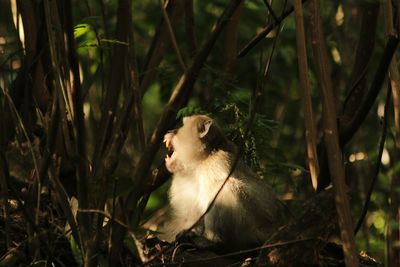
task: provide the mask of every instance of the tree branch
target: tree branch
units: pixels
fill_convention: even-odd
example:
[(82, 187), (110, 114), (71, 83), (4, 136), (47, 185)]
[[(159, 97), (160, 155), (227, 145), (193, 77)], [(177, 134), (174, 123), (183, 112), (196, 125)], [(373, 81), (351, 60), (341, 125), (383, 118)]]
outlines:
[(194, 10), (193, 12), (193, 0), (186, 0), (184, 1), (185, 21), (185, 28), (187, 41), (189, 49), (190, 56), (192, 59), (195, 55), (197, 51), (197, 39), (195, 33)]
[(111, 71), (104, 100), (105, 103), (102, 110), (102, 115), (100, 124), (100, 128), (103, 133), (97, 142), (93, 157), (93, 169), (96, 170), (101, 162), (102, 157), (109, 144), (107, 141), (109, 141), (112, 134), (112, 128), (116, 112), (118, 99), (122, 88), (125, 72), (120, 70), (127, 67), (127, 58), (129, 31), (129, 26), (131, 23), (131, 8), (130, 1), (126, 0), (118, 0), (118, 6), (117, 17), (116, 34), (115, 38), (119, 43), (114, 44), (114, 47), (111, 59), (110, 68)]
[(386, 45), (385, 50), (372, 82), (370, 88), (365, 97), (363, 101), (352, 118), (349, 123), (340, 127), (340, 143), (342, 146), (348, 142), (357, 131), (366, 118), (374, 103), (385, 79), (392, 59), (395, 51), (396, 51), (399, 42), (398, 38), (394, 36), (390, 36)]
[[(162, 19), (158, 26), (146, 56), (145, 63), (142, 70), (140, 78), (140, 93), (142, 98), (146, 91), (157, 72), (157, 68), (164, 56), (166, 46), (168, 43), (168, 32), (167, 25), (164, 19)], [(172, 26), (176, 26), (177, 21), (181, 18), (181, 1), (168, 1), (166, 9), (168, 15)]]
[(345, 181), (345, 174), (342, 156), (342, 152), (339, 145), (339, 139), (336, 112), (332, 84), (329, 67), (325, 41), (323, 33), (322, 22), (320, 16), (320, 5), (318, 0), (310, 0), (310, 22), (312, 30), (312, 43), (316, 66), (316, 70), (319, 83), (321, 87), (322, 96), (324, 131), (324, 142), (327, 149), (327, 153), (329, 162), (329, 168), (335, 193), (336, 210), (337, 209), (346, 267), (355, 267), (359, 265), (357, 256), (352, 224), (352, 219)]
[(391, 92), (391, 85), (389, 81), (385, 104), (384, 113), (383, 117), (382, 130), (377, 159), (376, 157), (375, 167), (372, 179), (366, 195), (366, 198), (361, 214), (354, 230), (354, 233), (357, 234), (364, 220), (367, 213), (371, 197), (376, 181), (378, 177), (381, 165), (383, 152), (386, 138), (388, 119), (388, 112), (390, 104)]
[(310, 83), (308, 73), (309, 70), (307, 60), (307, 56), (305, 35), (303, 17), (303, 13), (301, 0), (295, 0), (294, 5), (296, 28), (296, 38), (298, 54), (298, 67), (300, 82), (300, 93), (303, 103), (305, 126), (305, 135), (307, 150), (307, 155), (312, 184), (315, 191), (318, 185), (319, 164), (316, 149), (316, 126), (314, 120), (314, 116), (312, 107)]
[(142, 155), (137, 166), (134, 177), (134, 184), (139, 185), (143, 183), (144, 178), (148, 172), (155, 154), (158, 150), (164, 134), (166, 131), (172, 127), (175, 121), (175, 117), (178, 110), (184, 106), (188, 99), (192, 90), (194, 84), (201, 69), (212, 49), (223, 28), (225, 26), (236, 9), (243, 0), (231, 0), (231, 1), (219, 19), (210, 36), (194, 59), (192, 64), (188, 69), (181, 77), (173, 92), (169, 101), (166, 105), (159, 121), (151, 137), (149, 142)]
[[(288, 16), (294, 11), (293, 5), (287, 9), (287, 10), (282, 13), (280, 17), (275, 20), (270, 24), (267, 26), (258, 34), (247, 44), (241, 50), (238, 55), (239, 58), (242, 57), (246, 56), (250, 51), (256, 45), (263, 39), (275, 28)], [(303, 3), (307, 1), (308, 0), (302, 0)]]
[(357, 107), (359, 107), (365, 93), (367, 85), (366, 84), (367, 80), (366, 77), (368, 70), (370, 60), (374, 50), (375, 42), (375, 38), (371, 38), (371, 36), (375, 37), (380, 4), (379, 2), (367, 2), (362, 7), (362, 19), (355, 59), (351, 75), (347, 84), (347, 90), (348, 96), (344, 104), (344, 120), (349, 117), (351, 118), (356, 111)]
[[(72, 73), (71, 77), (72, 81), (72, 86), (71, 91), (74, 114), (73, 121), (74, 123), (75, 149), (77, 160), (75, 161), (76, 165), (77, 183), (78, 187), (77, 190), (79, 198), (79, 204), (82, 209), (87, 208), (89, 204), (87, 173), (86, 141), (85, 134), (82, 88), (80, 81), (79, 66), (78, 58), (76, 52), (76, 46), (73, 32), (74, 26), (72, 19), (72, 5), (71, 0), (64, 2), (64, 8), (66, 23), (66, 34), (69, 64)], [(90, 220), (86, 213), (83, 217), (86, 217), (85, 220), (84, 230), (88, 230), (90, 221)], [(88, 232), (83, 234), (89, 234)]]
[(267, 8), (269, 12), (275, 21), (278, 21), (279, 20), (271, 6), (271, 4), (267, 1), (269, 0), (263, 0), (263, 1)]
[(170, 36), (171, 42), (176, 54), (178, 60), (181, 65), (183, 72), (185, 72), (187, 68), (182, 55), (178, 46), (174, 32), (172, 28), (172, 25), (168, 16), (168, 14), (166, 10), (166, 8), (162, 3), (161, 8), (163, 16), (165, 22)]

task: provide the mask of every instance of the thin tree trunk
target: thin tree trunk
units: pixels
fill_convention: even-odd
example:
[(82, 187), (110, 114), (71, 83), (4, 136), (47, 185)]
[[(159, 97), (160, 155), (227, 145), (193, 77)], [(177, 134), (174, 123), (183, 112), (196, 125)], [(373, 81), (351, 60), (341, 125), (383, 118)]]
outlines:
[[(388, 215), (387, 239), (387, 266), (390, 267), (400, 266), (400, 247), (395, 244), (399, 244), (400, 240), (400, 194), (398, 190), (400, 187), (400, 174), (398, 171), (393, 173), (391, 179), (392, 179), (389, 193), (390, 199)], [(389, 77), (392, 90), (393, 102), (395, 137), (395, 150), (392, 154), (392, 162), (398, 162), (399, 158), (400, 143), (400, 84), (398, 64), (395, 55), (392, 59), (389, 69)], [(395, 29), (393, 23), (393, 13), (391, 1), (385, 1), (384, 7), (385, 9), (385, 28), (387, 36), (397, 35), (399, 34), (398, 29)]]
[(329, 169), (334, 189), (336, 206), (338, 217), (346, 267), (355, 267), (359, 265), (354, 236), (353, 233), (353, 225), (348, 195), (348, 189), (345, 182), (345, 174), (341, 149), (339, 145), (339, 138), (337, 124), (337, 118), (333, 91), (328, 60), (322, 27), (322, 22), (320, 16), (320, 5), (318, 0), (311, 0), (310, 5), (312, 36), (312, 41), (318, 79), (322, 94), (323, 115), (324, 129), (324, 142), (327, 149), (327, 153), (329, 162)]
[(317, 189), (318, 185), (319, 166), (316, 149), (316, 128), (312, 106), (311, 97), (310, 80), (309, 82), (308, 69), (309, 71), (307, 60), (306, 43), (304, 27), (302, 4), (301, 0), (295, 0), (294, 5), (296, 28), (296, 38), (298, 54), (298, 66), (300, 82), (301, 87), (300, 92), (303, 101), (303, 105), (305, 125), (305, 134), (307, 150), (307, 156), (309, 168), (311, 176), (312, 185), (315, 191)]

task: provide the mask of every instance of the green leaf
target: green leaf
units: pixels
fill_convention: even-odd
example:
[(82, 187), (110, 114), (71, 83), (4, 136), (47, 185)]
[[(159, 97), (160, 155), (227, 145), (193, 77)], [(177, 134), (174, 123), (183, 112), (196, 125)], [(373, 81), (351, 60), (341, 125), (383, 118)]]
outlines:
[(74, 259), (77, 264), (77, 266), (82, 266), (83, 264), (83, 258), (82, 253), (77, 243), (73, 237), (72, 234), (70, 240), (70, 245), (71, 249)]
[(90, 25), (85, 23), (81, 24), (79, 24), (74, 27), (74, 38), (76, 39), (84, 35), (90, 31)]
[(184, 117), (193, 115), (198, 114), (203, 114), (205, 113), (200, 107), (196, 106), (188, 106), (181, 109), (177, 112), (176, 118), (179, 119), (183, 118)]

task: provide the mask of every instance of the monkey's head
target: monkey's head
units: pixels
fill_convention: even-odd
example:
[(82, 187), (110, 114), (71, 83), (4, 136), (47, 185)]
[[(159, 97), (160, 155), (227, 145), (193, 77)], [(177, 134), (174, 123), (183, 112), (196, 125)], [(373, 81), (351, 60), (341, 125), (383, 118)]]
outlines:
[(203, 115), (194, 115), (192, 116), (183, 118), (183, 125), (179, 128), (168, 132), (164, 137), (164, 142), (168, 150), (168, 152), (165, 161), (167, 169), (172, 173), (183, 171), (193, 168), (205, 159), (212, 153), (220, 149), (228, 148), (228, 143), (221, 130), (217, 125), (214, 120), (207, 116)]

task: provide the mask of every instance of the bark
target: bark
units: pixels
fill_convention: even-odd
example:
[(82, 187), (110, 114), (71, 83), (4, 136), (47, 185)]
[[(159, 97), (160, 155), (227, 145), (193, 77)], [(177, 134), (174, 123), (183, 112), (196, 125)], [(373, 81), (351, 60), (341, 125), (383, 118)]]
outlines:
[(121, 71), (121, 68), (126, 68), (127, 64), (128, 39), (129, 37), (132, 18), (130, 1), (126, 0), (119, 0), (118, 3), (117, 17), (116, 34), (115, 38), (119, 43), (114, 44), (110, 64), (110, 74), (105, 94), (104, 103), (100, 125), (100, 127), (102, 134), (96, 143), (96, 148), (93, 155), (93, 166), (94, 170), (98, 169), (100, 164), (102, 164), (102, 158), (105, 151), (107, 149), (114, 124), (114, 120), (117, 109), (117, 104), (123, 84), (125, 71)]
[(353, 232), (353, 225), (347, 192), (348, 190), (345, 181), (345, 175), (341, 147), (340, 149), (335, 103), (326, 48), (325, 40), (322, 29), (322, 22), (320, 16), (320, 6), (318, 0), (310, 0), (310, 6), (312, 34), (313, 53), (315, 58), (317, 75), (322, 95), (324, 134), (324, 141), (327, 151), (330, 173), (335, 193), (335, 199), (337, 211), (346, 266), (351, 267), (359, 266), (356, 250), (355, 242)]
[(195, 33), (195, 26), (193, 4), (193, 0), (185, 0), (184, 4), (185, 16), (185, 29), (187, 42), (188, 44), (190, 57), (192, 58), (196, 55), (197, 51), (197, 39)]
[(170, 39), (178, 60), (182, 68), (183, 72), (185, 72), (187, 67), (185, 63), (181, 52), (178, 46), (173, 28), (170, 20), (168, 14), (164, 5), (163, 4), (161, 8), (163, 16), (163, 17), (166, 24)]
[[(400, 266), (400, 247), (397, 245), (400, 241), (400, 194), (398, 190), (400, 187), (400, 173), (395, 171), (392, 175), (389, 196), (390, 198), (388, 216), (387, 241), (386, 243), (387, 249), (387, 263), (389, 267)], [(399, 158), (399, 153), (397, 152), (400, 148), (400, 81), (397, 58), (394, 54), (389, 69), (389, 80), (392, 90), (393, 101), (394, 123), (395, 134), (394, 138), (395, 142), (395, 151), (391, 154), (393, 162), (398, 162)], [(398, 29), (394, 27), (393, 14), (393, 9), (398, 17), (398, 3), (394, 8), (391, 1), (385, 1), (384, 7), (385, 9), (385, 28), (387, 36), (398, 35), (399, 34)]]
[(370, 38), (376, 36), (377, 23), (380, 4), (379, 2), (367, 2), (362, 8), (362, 17), (361, 28), (352, 72), (349, 79), (347, 86), (348, 97), (345, 103), (344, 110), (340, 124), (346, 124), (346, 119), (349, 120), (356, 111), (360, 104), (367, 89), (367, 79), (366, 79), (369, 67), (369, 63), (373, 53), (375, 44), (375, 38)]
[[(259, 33), (243, 47), (240, 51), (238, 55), (239, 58), (245, 56), (262, 40), (275, 28), (279, 25), (280, 25), (282, 21), (294, 11), (293, 5), (292, 7), (290, 7), (281, 14), (281, 16), (268, 25)], [(303, 3), (307, 1), (308, 0), (302, 0)]]
[(238, 38), (239, 32), (239, 25), (241, 14), (243, 7), (242, 3), (238, 8), (233, 15), (231, 20), (228, 24), (225, 30), (225, 40), (224, 59), (225, 71), (233, 74), (235, 71), (237, 63)]
[(312, 185), (315, 191), (319, 185), (317, 180), (319, 172), (319, 167), (316, 149), (316, 128), (311, 99), (311, 91), (308, 73), (309, 68), (308, 68), (306, 47), (306, 43), (304, 27), (302, 4), (300, 0), (295, 0), (294, 5), (296, 28), (296, 38), (298, 54), (298, 67), (300, 82), (300, 94), (303, 101), (303, 105), (305, 125), (305, 135), (307, 150), (306, 148), (309, 168), (311, 176)]

